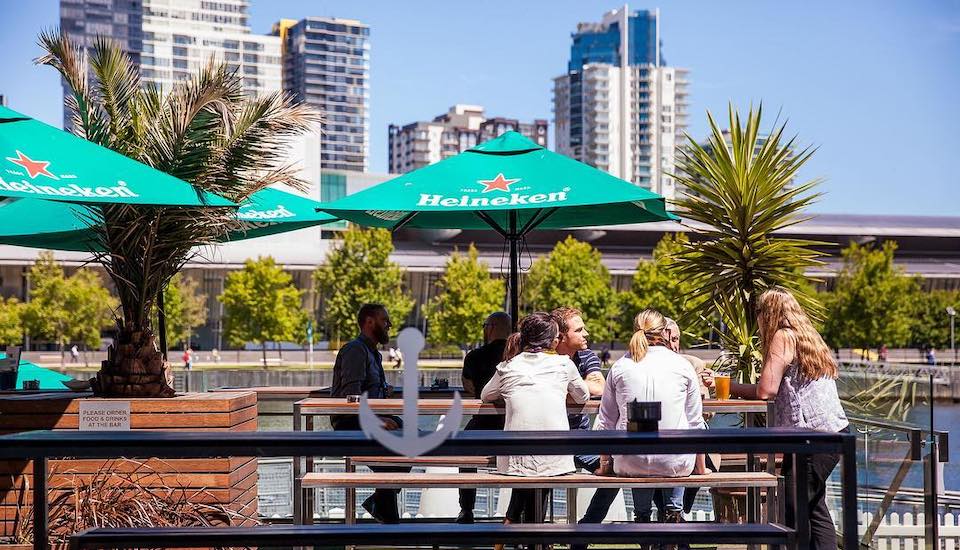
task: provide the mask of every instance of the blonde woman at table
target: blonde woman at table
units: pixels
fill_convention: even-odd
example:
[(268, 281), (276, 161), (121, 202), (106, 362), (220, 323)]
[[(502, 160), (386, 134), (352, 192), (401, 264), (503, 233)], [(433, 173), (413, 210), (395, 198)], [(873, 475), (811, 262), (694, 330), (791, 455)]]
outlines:
[[(661, 405), (660, 429), (707, 429), (703, 417), (699, 378), (690, 363), (671, 349), (666, 318), (656, 310), (646, 309), (635, 316), (634, 333), (630, 341), (628, 353), (615, 363), (608, 374), (607, 381), (600, 407), (598, 430), (627, 430), (627, 406), (635, 400), (645, 402), (659, 401)], [(694, 473), (706, 473), (703, 455), (695, 454), (669, 455), (652, 454), (648, 455), (616, 455), (612, 457), (612, 469), (617, 475), (633, 477), (684, 477)], [(683, 522), (683, 487), (665, 491), (663, 517), (658, 518), (662, 522)], [(633, 489), (635, 520), (639, 522), (650, 522), (655, 489)], [(610, 471), (610, 457), (602, 457), (602, 471)]]
[[(583, 404), (589, 399), (589, 390), (569, 356), (555, 354), (558, 338), (558, 324), (547, 312), (534, 312), (520, 321), (518, 333), (511, 335), (507, 345), (514, 355), (507, 355), (481, 393), (481, 400), (488, 402), (503, 400), (506, 405), (505, 431), (569, 430), (566, 403), (568, 396), (574, 403)], [(575, 472), (573, 456), (498, 456), (498, 471), (503, 474), (522, 476), (554, 476)], [(513, 489), (505, 523), (528, 522), (543, 522), (546, 502), (542, 503), (540, 517), (534, 517), (535, 503), (535, 489)], [(544, 499), (549, 498), (549, 491), (544, 491)]]
[[(759, 330), (763, 353), (763, 364), (757, 385), (731, 384), (731, 395), (740, 398), (774, 400), (774, 418), (771, 425), (782, 427), (796, 427), (829, 432), (847, 431), (848, 422), (840, 402), (835, 381), (838, 375), (837, 366), (830, 351), (793, 295), (785, 288), (775, 287), (766, 291), (759, 297), (757, 310)], [(813, 455), (807, 465), (809, 505), (809, 518), (799, 518), (809, 522), (811, 549), (837, 549), (836, 531), (825, 501), (826, 482), (839, 460), (839, 455)], [(795, 522), (793, 464), (786, 460), (783, 470), (786, 481), (786, 521), (789, 526)]]

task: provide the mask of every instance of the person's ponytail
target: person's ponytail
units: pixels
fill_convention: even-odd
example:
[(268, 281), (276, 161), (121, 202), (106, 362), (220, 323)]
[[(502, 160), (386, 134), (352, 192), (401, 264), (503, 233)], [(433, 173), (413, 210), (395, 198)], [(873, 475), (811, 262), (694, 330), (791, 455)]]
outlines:
[[(663, 315), (657, 311), (652, 309), (646, 309), (637, 314), (634, 321), (634, 333), (631, 338), (629, 343), (628, 350), (633, 361), (638, 362), (642, 360), (646, 355), (651, 344), (655, 345), (663, 340), (662, 334), (666, 327), (666, 321)], [(652, 344), (648, 337), (654, 340)]]
[(509, 361), (519, 354), (522, 350), (520, 343), (521, 336), (519, 332), (514, 332), (508, 336), (504, 350), (503, 361)]
[(643, 330), (637, 330), (633, 334), (629, 343), (628, 349), (632, 359), (639, 362), (644, 358), (648, 350), (648, 342), (645, 334)]

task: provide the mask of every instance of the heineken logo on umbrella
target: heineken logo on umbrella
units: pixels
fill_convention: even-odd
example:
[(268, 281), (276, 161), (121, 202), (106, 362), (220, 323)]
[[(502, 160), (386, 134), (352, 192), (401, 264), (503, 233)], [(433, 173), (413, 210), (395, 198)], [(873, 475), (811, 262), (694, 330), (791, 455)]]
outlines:
[(70, 174), (54, 174), (49, 168), (52, 162), (44, 160), (35, 160), (19, 150), (15, 150), (16, 157), (5, 157), (9, 161), (20, 169), (5, 168), (5, 172), (10, 175), (22, 177), (27, 176), (31, 180), (23, 179), (19, 181), (8, 181), (0, 174), (0, 189), (7, 191), (32, 194), (49, 197), (110, 198), (135, 198), (139, 195), (128, 187), (126, 182), (118, 180), (116, 186), (106, 186), (90, 187), (71, 183), (64, 185), (57, 185), (43, 184), (43, 179), (34, 184), (33, 179), (41, 177), (55, 181), (76, 179), (76, 175)]
[(7, 160), (19, 165), (27, 170), (28, 174), (31, 179), (35, 178), (39, 175), (43, 175), (57, 181), (59, 178), (48, 171), (47, 168), (51, 162), (45, 161), (36, 161), (31, 159), (18, 150), (16, 152), (17, 158), (7, 157)]
[(238, 219), (242, 221), (243, 228), (247, 229), (268, 227), (286, 219), (295, 218), (296, 214), (287, 209), (282, 205), (276, 205), (275, 209), (258, 209), (250, 207), (241, 207), (237, 214)]
[(478, 180), (479, 183), (484, 185), (483, 193), (495, 190), (509, 192), (509, 186), (521, 180), (521, 178), (507, 179), (505, 178), (503, 173), (499, 173), (493, 180)]
[[(566, 201), (570, 187), (565, 187), (559, 191), (543, 193), (533, 193), (511, 192), (510, 186), (521, 181), (522, 178), (508, 178), (501, 172), (491, 179), (477, 180), (478, 183), (484, 186), (480, 191), (482, 195), (492, 191), (500, 191), (507, 195), (485, 196), (476, 197), (465, 194), (458, 197), (452, 197), (440, 194), (421, 193), (417, 206), (464, 207), (487, 207), (547, 204)], [(459, 190), (463, 192), (477, 192), (473, 187)], [(521, 191), (530, 187), (516, 190)]]

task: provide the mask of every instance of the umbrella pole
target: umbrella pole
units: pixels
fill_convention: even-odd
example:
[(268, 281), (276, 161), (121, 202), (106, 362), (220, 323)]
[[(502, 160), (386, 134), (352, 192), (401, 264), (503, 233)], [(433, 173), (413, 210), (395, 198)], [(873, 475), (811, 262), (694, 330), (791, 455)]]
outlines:
[(161, 289), (157, 297), (158, 324), (158, 328), (160, 343), (160, 349), (164, 361), (166, 361), (168, 349), (167, 345), (166, 322), (164, 307), (164, 291)]
[(514, 209), (509, 212), (509, 229), (508, 236), (510, 247), (509, 287), (510, 291), (509, 311), (514, 328), (518, 325), (519, 307), (519, 236), (517, 230), (517, 213)]

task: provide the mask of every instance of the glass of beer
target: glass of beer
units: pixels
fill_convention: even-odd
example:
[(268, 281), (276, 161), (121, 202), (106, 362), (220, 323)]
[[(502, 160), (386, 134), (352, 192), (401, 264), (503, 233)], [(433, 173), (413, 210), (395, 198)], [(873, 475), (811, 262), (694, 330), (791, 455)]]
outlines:
[(716, 399), (721, 400), (730, 399), (731, 395), (730, 391), (731, 377), (729, 373), (715, 373), (714, 378), (714, 383), (716, 391)]

